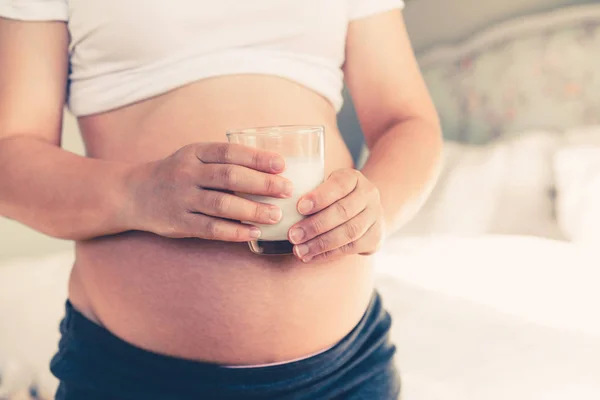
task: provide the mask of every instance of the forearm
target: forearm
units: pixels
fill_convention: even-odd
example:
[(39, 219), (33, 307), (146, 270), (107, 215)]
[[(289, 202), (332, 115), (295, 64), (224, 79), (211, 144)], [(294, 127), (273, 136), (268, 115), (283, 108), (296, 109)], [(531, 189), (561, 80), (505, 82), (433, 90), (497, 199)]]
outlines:
[(48, 235), (64, 239), (80, 240), (127, 231), (125, 177), (130, 169), (130, 165), (86, 158), (70, 153), (51, 144), (29, 137), (17, 136), (0, 140), (0, 216), (5, 216), (18, 221)]
[(418, 211), (425, 201), (432, 189), (438, 176), (441, 159), (442, 140), (440, 130), (438, 125), (419, 118), (413, 118), (394, 125), (383, 134), (371, 145), (369, 157), (362, 171), (365, 176), (379, 188), (388, 233), (392, 232), (410, 220)]

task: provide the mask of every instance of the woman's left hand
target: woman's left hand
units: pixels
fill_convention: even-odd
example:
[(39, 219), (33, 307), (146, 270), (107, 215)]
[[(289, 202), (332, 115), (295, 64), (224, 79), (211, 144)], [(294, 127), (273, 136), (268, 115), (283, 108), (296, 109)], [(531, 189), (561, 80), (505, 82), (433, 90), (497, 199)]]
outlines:
[(384, 238), (384, 219), (378, 189), (359, 171), (352, 169), (342, 169), (332, 173), (327, 180), (316, 189), (300, 198), (297, 206), (299, 212), (307, 217), (290, 228), (288, 235), (290, 240), (294, 245), (294, 255), (304, 262), (331, 260), (352, 254), (370, 255), (378, 250)]

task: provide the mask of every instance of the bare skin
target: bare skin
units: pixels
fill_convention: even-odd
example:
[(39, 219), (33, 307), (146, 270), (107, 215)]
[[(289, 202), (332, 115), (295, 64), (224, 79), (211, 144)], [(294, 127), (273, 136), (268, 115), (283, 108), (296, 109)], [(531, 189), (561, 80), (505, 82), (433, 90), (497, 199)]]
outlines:
[[(0, 176), (0, 213), (50, 235), (77, 241), (76, 259), (69, 286), (69, 299), (84, 315), (134, 345), (163, 354), (228, 365), (241, 365), (286, 361), (320, 351), (336, 343), (353, 328), (363, 314), (373, 290), (371, 258), (389, 229), (409, 219), (421, 204), (435, 177), (440, 146), (440, 135), (437, 118), (415, 62), (400, 14), (392, 11), (350, 24), (345, 72), (372, 155), (362, 172), (355, 171), (336, 124), (335, 111), (329, 102), (307, 88), (281, 78), (253, 75), (230, 76), (203, 80), (137, 104), (79, 119), (88, 157), (70, 155), (58, 147), (67, 67), (67, 31), (63, 23), (23, 23), (0, 19), (0, 147), (0, 168), (12, 172)], [(239, 189), (277, 197), (286, 196), (286, 181), (278, 176), (277, 155), (225, 146), (226, 129), (279, 124), (313, 124), (326, 126), (326, 182), (298, 203), (313, 205), (306, 218), (289, 232), (295, 245), (295, 256), (268, 258), (252, 255), (244, 242), (253, 237), (254, 229), (231, 220), (267, 223), (270, 208), (237, 198), (225, 191)], [(41, 69), (37, 56), (46, 60)]]

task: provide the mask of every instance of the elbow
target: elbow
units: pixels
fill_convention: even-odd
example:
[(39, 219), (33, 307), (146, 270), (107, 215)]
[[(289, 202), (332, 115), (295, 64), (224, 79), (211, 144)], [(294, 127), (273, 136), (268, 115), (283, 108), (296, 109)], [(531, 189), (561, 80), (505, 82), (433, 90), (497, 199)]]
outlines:
[[(414, 117), (405, 122), (413, 126), (411, 130), (399, 129), (398, 132), (406, 132), (410, 131), (414, 132), (414, 140), (422, 142), (420, 147), (433, 156), (435, 166), (438, 167), (441, 162), (443, 149), (443, 134), (440, 122), (436, 114), (431, 115)], [(400, 122), (400, 126), (402, 126), (404, 122)]]
[(374, 134), (369, 134), (365, 135), (365, 140), (366, 144), (369, 149), (373, 148), (380, 140), (389, 135), (399, 135), (403, 136), (410, 135), (412, 136), (411, 140), (422, 141), (427, 148), (436, 152), (441, 156), (443, 138), (443, 134), (440, 120), (436, 112), (411, 115), (393, 115), (380, 123), (376, 128), (371, 130)]
[(441, 124), (437, 112), (432, 115), (420, 116), (412, 117), (410, 120), (419, 127), (420, 137), (430, 145), (432, 149), (441, 154), (443, 141), (443, 134)]

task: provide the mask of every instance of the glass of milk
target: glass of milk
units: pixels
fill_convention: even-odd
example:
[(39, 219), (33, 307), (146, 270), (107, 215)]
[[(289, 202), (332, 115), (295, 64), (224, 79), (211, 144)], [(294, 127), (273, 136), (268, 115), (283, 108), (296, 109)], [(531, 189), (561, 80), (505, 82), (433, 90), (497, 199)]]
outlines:
[(252, 252), (265, 255), (277, 255), (292, 254), (293, 246), (288, 240), (288, 232), (291, 226), (300, 221), (303, 217), (297, 210), (298, 201), (301, 196), (313, 190), (324, 181), (324, 126), (295, 126), (289, 125), (246, 129), (227, 132), (228, 142), (275, 152), (283, 156), (286, 162), (286, 168), (280, 175), (291, 181), (294, 187), (293, 195), (289, 198), (284, 199), (240, 193), (238, 195), (256, 202), (271, 204), (279, 207), (282, 211), (283, 216), (279, 223), (272, 225), (254, 224), (260, 228), (262, 233), (260, 239), (248, 243)]

